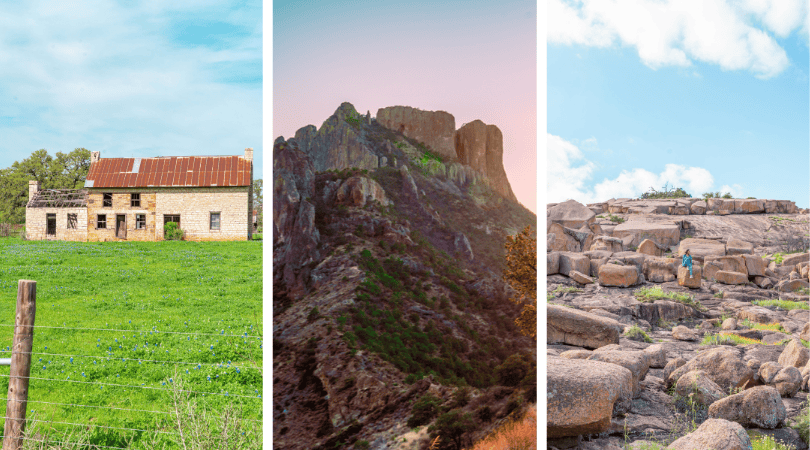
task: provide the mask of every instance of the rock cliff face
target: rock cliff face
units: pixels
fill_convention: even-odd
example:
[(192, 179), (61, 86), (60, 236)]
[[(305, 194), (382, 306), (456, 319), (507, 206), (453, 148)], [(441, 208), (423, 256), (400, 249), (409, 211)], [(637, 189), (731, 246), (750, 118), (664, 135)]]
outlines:
[(322, 125), (319, 129), (309, 125), (298, 130), (294, 136), (300, 149), (311, 158), (316, 171), (354, 167), (365, 169), (374, 169), (380, 166), (379, 158), (369, 142), (362, 135), (357, 124), (364, 120), (351, 104), (344, 102)]
[(522, 405), (535, 402), (535, 341), (521, 334), (513, 323), (522, 308), (507, 299), (515, 294), (502, 282), (505, 238), (537, 223), (534, 213), (496, 193), (483, 171), (454, 160), (436, 160), (410, 138), (357, 114), (352, 106), (344, 103), (320, 128), (304, 127), (292, 139), (277, 138), (274, 146), (273, 233), (274, 294), (273, 299), (273, 429), (274, 449), (388, 448), (392, 442), (407, 443), (407, 448), (427, 448), (434, 437), (428, 429), (436, 414), (413, 426), (414, 403), (429, 393), (444, 412), (454, 410), (475, 417), (475, 429), (464, 433), (463, 442), (475, 442), (520, 411)]
[(456, 133), (456, 152), (459, 160), (485, 175), (490, 185), (505, 198), (516, 201), (516, 197), (512, 191), (503, 166), (503, 137), (501, 131), (494, 125), (487, 125), (478, 119), (461, 127)]
[(426, 111), (406, 106), (393, 106), (379, 109), (376, 115), (377, 122), (387, 128), (401, 133), (405, 136), (416, 140), (429, 146), (440, 155), (451, 160), (456, 159), (455, 138), (455, 120), (453, 115), (443, 111)]

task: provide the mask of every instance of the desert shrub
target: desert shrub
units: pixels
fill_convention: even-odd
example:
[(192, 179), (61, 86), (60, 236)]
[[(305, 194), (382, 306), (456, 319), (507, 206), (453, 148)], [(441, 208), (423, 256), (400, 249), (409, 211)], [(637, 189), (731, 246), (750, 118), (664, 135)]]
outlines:
[(439, 412), (439, 408), (441, 404), (441, 400), (431, 394), (424, 394), (415, 402), (412, 408), (411, 415), (407, 422), (408, 427), (413, 428), (427, 424), (436, 417)]
[(458, 408), (462, 408), (468, 404), (470, 400), (470, 387), (460, 387), (453, 393), (451, 402), (449, 406), (451, 409)]
[(670, 187), (666, 183), (660, 192), (651, 186), (650, 190), (642, 194), (640, 198), (645, 199), (679, 198), (687, 198), (692, 196), (686, 192), (681, 188)]
[(177, 223), (173, 222), (170, 222), (164, 225), (164, 240), (182, 240), (184, 236), (184, 232), (178, 228)]

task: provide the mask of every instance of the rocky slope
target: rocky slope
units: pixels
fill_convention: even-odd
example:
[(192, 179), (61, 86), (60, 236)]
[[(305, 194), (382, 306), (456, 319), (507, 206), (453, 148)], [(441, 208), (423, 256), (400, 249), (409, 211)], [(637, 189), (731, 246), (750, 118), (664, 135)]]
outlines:
[[(747, 448), (751, 439), (766, 434), (798, 449), (807, 449), (807, 433), (802, 440), (795, 426), (807, 412), (810, 371), (810, 312), (808, 308), (810, 258), (807, 253), (810, 216), (788, 201), (728, 200), (705, 209), (693, 208), (700, 200), (646, 201), (623, 199), (585, 206), (572, 201), (549, 205), (547, 238), (548, 382), (548, 444), (555, 448)], [(693, 277), (679, 263), (687, 248), (694, 259)]]
[[(345, 103), (320, 128), (304, 127), (291, 139), (278, 138), (274, 146), (274, 296), (274, 411), (274, 449), (344, 448), (426, 448), (434, 432), (428, 427), (444, 414), (457, 415), (466, 426), (458, 436), (444, 436), (443, 449), (473, 441), (534, 400), (536, 358), (533, 341), (520, 335), (513, 323), (521, 308), (508, 300), (512, 291), (501, 281), (505, 238), (536, 222), (535, 215), (495, 190), (484, 172), (449, 158), (442, 158), (422, 141), (413, 140), (413, 128), (382, 124)], [(430, 129), (427, 119), (419, 118), (420, 127)]]

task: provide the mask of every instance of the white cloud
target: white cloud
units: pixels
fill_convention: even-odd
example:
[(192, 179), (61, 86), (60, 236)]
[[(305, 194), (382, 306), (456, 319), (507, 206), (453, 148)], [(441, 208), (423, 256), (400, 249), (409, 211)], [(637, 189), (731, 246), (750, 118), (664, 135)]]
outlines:
[[(261, 32), (261, 3), (236, 5), (204, 2), (144, 2), (130, 5), (104, 1), (89, 1), (84, 3), (25, 2), (4, 7), (0, 19), (0, 117), (13, 118), (0, 123), (0, 167), (5, 167), (39, 149), (67, 152), (78, 146), (101, 151), (103, 156), (140, 156), (204, 154), (239, 154), (248, 146), (257, 151), (256, 171), (261, 174)], [(205, 36), (210, 24), (217, 37)], [(197, 28), (187, 31), (190, 23)]]
[(763, 28), (784, 38), (799, 27), (807, 28), (808, 9), (806, 0), (747, 0), (741, 3), (725, 0), (549, 0), (548, 7), (548, 42), (603, 47), (619, 44), (635, 47), (643, 63), (654, 69), (666, 66), (690, 66), (694, 60), (718, 65), (725, 70), (750, 70), (762, 79), (772, 77), (783, 71), (789, 64), (786, 52)]
[(731, 193), (733, 198), (744, 198), (744, 191), (741, 185), (735, 183), (731, 186), (727, 185), (723, 185), (719, 190), (722, 195), (726, 193)]
[[(597, 164), (586, 159), (578, 147), (558, 136), (547, 134), (548, 170), (547, 201), (551, 203), (574, 199), (582, 203), (591, 203), (605, 201), (611, 198), (636, 198), (651, 188), (660, 190), (666, 185), (670, 187), (681, 187), (693, 196), (698, 196), (713, 189), (714, 179), (708, 170), (698, 167), (688, 167), (676, 164), (667, 164), (662, 172), (657, 174), (641, 168), (636, 168), (623, 171), (614, 179), (605, 179), (597, 184), (592, 184), (593, 173)], [(728, 189), (731, 193), (741, 192), (741, 187), (735, 184), (735, 188)]]

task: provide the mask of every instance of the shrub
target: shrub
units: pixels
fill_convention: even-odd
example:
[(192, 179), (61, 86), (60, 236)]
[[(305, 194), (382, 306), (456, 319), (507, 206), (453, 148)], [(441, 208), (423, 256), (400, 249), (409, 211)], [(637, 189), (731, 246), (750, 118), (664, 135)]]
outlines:
[(642, 194), (640, 198), (645, 199), (679, 198), (687, 198), (692, 196), (687, 193), (681, 188), (674, 188), (668, 187), (668, 184), (665, 184), (661, 191), (655, 190), (657, 189), (651, 187), (650, 190)]
[(806, 444), (810, 444), (810, 406), (806, 406), (804, 408), (791, 426), (798, 431), (801, 438)]
[(652, 340), (643, 329), (634, 324), (627, 330), (624, 334), (627, 338), (632, 340), (650, 343), (654, 342)]
[(443, 414), (439, 417), (434, 425), (428, 429), (435, 435), (441, 436), (439, 443), (439, 449), (451, 449), (456, 450), (462, 448), (462, 439), (464, 434), (475, 429), (475, 423), (470, 412), (464, 413), (459, 409), (455, 409), (451, 411)]
[(809, 309), (810, 307), (807, 302), (795, 301), (784, 300), (780, 299), (774, 300), (755, 300), (751, 303), (758, 306), (769, 307), (774, 306), (785, 310), (802, 309)]
[(184, 231), (178, 228), (177, 223), (173, 222), (170, 222), (164, 225), (164, 240), (182, 240), (184, 236)]
[(508, 357), (500, 366), (496, 367), (495, 371), (500, 384), (504, 386), (518, 386), (522, 379), (528, 374), (531, 369), (531, 364), (524, 355), (514, 354)]
[(423, 394), (416, 402), (412, 408), (411, 415), (407, 422), (408, 428), (414, 428), (429, 423), (438, 413), (441, 400), (431, 394)]

